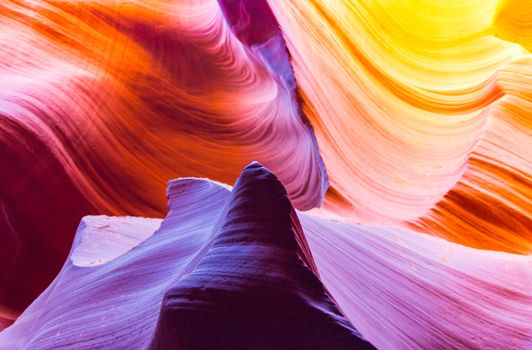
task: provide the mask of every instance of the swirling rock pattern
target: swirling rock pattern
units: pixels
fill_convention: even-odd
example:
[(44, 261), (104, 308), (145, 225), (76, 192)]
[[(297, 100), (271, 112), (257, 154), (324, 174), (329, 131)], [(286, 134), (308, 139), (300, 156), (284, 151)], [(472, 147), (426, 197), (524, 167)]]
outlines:
[[(0, 349), (140, 347), (209, 348), (209, 339), (200, 338), (209, 331), (226, 333), (231, 322), (241, 332), (245, 319), (266, 326), (257, 328), (254, 346), (285, 348), (305, 346), (342, 347), (349, 343), (386, 349), (531, 348), (532, 163), (531, 139), (532, 91), (532, 7), (529, 0), (370, 1), (354, 0), (3, 0), (0, 7), (0, 330), (16, 323), (0, 334)], [(280, 312), (284, 304), (290, 314), (313, 318), (312, 324), (300, 320), (291, 325), (295, 335), (305, 333), (312, 340), (287, 337)], [(219, 338), (228, 348), (250, 347), (249, 334)], [(228, 300), (247, 299), (238, 313), (215, 304), (214, 299), (222, 296)], [(267, 293), (262, 279), (272, 271), (275, 282), (284, 286)], [(233, 191), (229, 186), (244, 166), (257, 159), (279, 177), (256, 163), (246, 169)], [(251, 305), (270, 305), (268, 318), (258, 318)], [(194, 290), (196, 304), (175, 297)], [(167, 185), (168, 211), (165, 220), (165, 182), (180, 176)], [(233, 315), (226, 325), (218, 321), (223, 313)], [(315, 327), (330, 330), (315, 338)]]
[(530, 143), (530, 123), (532, 83), (530, 45), (530, 7), (519, 1), (508, 1), (498, 6), (496, 1), (487, 1), (481, 7), (477, 1), (426, 2), (422, 1), (296, 1), (272, 0), (272, 9), (284, 32), (293, 61), (296, 78), (303, 95), (307, 114), (313, 124), (332, 188), (326, 201), (333, 210), (367, 223), (395, 224), (413, 228), (472, 247), (526, 254), (532, 251), (532, 232), (530, 192), (531, 155), (529, 147), (519, 147)]
[[(284, 182), (296, 207), (306, 209), (320, 205), (326, 186), (326, 178), (312, 131), (298, 106), (294, 80), (285, 46), (277, 26), (270, 24), (263, 35), (241, 40), (231, 30), (217, 1), (178, 1), (104, 2), (91, 0), (75, 2), (54, 1), (24, 2), (9, 0), (0, 4), (0, 107), (1, 229), (5, 233), (0, 238), (2, 304), (21, 309), (43, 289), (57, 272), (67, 251), (71, 233), (83, 215), (91, 214), (163, 216), (164, 209), (164, 183), (175, 176), (204, 176), (230, 184), (244, 165), (255, 159), (272, 168)], [(37, 262), (47, 259), (47, 264), (36, 270)]]

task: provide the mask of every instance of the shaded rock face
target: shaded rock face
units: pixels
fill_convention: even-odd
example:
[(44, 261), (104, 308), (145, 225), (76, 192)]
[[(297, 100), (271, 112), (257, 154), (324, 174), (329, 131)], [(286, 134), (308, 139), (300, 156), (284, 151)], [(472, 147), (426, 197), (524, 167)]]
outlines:
[(170, 181), (167, 190), (169, 212), (165, 220), (131, 217), (88, 216), (82, 220), (69, 255), (60, 273), (49, 287), (21, 316), (13, 326), (0, 333), (0, 350), (27, 349), (221, 349), (355, 349), (373, 348), (341, 314), (329, 297), (317, 276), (310, 250), (295, 211), (283, 186), (274, 174), (258, 163), (253, 163), (245, 169), (233, 188), (212, 181), (190, 178)]
[(292, 213), (293, 209), (283, 186), (271, 172), (256, 162), (245, 169), (236, 183), (224, 212), (220, 218), (214, 238), (188, 269), (188, 273), (165, 293), (156, 333), (150, 349), (366, 349), (373, 349), (341, 314), (327, 295), (320, 281), (298, 256)]
[[(276, 177), (257, 163), (246, 168), (234, 188), (206, 179), (182, 178), (168, 183), (168, 214), (164, 220), (133, 217), (86, 216), (79, 225), (69, 257), (55, 280), (10, 327), (0, 333), (0, 350), (28, 349), (32, 350), (65, 349), (87, 350), (102, 349), (355, 349), (372, 346), (362, 340), (357, 331), (377, 348), (389, 350), (458, 349), (528, 349), (532, 343), (530, 330), (531, 280), (530, 257), (474, 249), (410, 230), (389, 226), (356, 224), (322, 212), (296, 213)], [(12, 310), (0, 309), (0, 322), (15, 320)]]

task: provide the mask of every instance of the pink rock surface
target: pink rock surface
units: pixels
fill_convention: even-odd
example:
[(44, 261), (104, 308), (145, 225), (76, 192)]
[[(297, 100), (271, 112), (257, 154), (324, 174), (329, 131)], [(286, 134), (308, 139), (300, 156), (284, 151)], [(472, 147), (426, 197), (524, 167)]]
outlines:
[[(375, 346), (384, 349), (532, 349), (532, 117), (532, 7), (529, 0), (371, 0), (0, 0), (0, 332), (0, 349), (129, 349), (144, 348), (229, 349), (351, 348)], [(233, 183), (246, 163), (259, 160), (244, 170), (234, 189), (215, 181)], [(165, 219), (165, 183), (174, 177), (167, 189), (169, 212)]]
[(0, 183), (0, 304), (21, 311), (47, 286), (59, 270), (68, 252), (75, 228), (82, 216), (94, 214), (164, 217), (164, 186), (168, 179), (187, 176), (204, 177), (231, 183), (247, 163), (257, 159), (275, 171), (284, 183), (296, 207), (306, 210), (320, 205), (327, 186), (326, 175), (312, 130), (300, 108), (295, 91), (296, 87), (283, 38), (274, 18), (265, 14), (263, 34), (250, 40), (235, 33), (226, 16), (231, 13), (215, 0), (189, 1), (42, 1), (32, 2), (5, 0), (0, 6)]

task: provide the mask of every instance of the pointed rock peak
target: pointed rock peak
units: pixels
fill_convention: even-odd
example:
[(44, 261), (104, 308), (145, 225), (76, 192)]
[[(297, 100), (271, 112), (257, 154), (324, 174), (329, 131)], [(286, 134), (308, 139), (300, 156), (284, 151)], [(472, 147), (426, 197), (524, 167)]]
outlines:
[(322, 283), (298, 256), (299, 246), (298, 232), (294, 229), (297, 218), (282, 184), (268, 169), (255, 161), (244, 169), (236, 183), (220, 220), (214, 240), (201, 254), (190, 270), (166, 292), (156, 332), (152, 344), (152, 349), (327, 349), (373, 349), (372, 345), (364, 340), (357, 331), (341, 314), (328, 296)]
[[(267, 168), (257, 161), (253, 161), (244, 169), (235, 183), (226, 211), (225, 221), (232, 225), (235, 221), (227, 219), (236, 218), (242, 224), (247, 224), (246, 239), (242, 236), (243, 232), (238, 232), (241, 240), (257, 241), (262, 240), (283, 245), (287, 248), (296, 249), (299, 256), (310, 269), (318, 276), (318, 271), (296, 213), (288, 197), (287, 191), (279, 179)], [(221, 227), (219, 240), (232, 235), (231, 226), (227, 224)], [(265, 231), (264, 223), (270, 228)], [(261, 229), (256, 229), (258, 225)]]
[(235, 184), (228, 202), (216, 242), (224, 244), (228, 239), (234, 242), (236, 238), (240, 243), (249, 242), (268, 242), (273, 245), (281, 245), (291, 249), (296, 249), (296, 244), (292, 230), (292, 220), (291, 215), (293, 209), (284, 187), (276, 176), (265, 167), (257, 162), (251, 162), (242, 172)]
[[(271, 171), (258, 162), (254, 161), (244, 168), (241, 174), (235, 183), (233, 190), (233, 198), (240, 197), (249, 197), (249, 199), (254, 200), (255, 204), (262, 204), (285, 203), (282, 209), (286, 209), (291, 206), (287, 193), (283, 185), (280, 181)], [(259, 207), (254, 207), (251, 209), (256, 209)]]

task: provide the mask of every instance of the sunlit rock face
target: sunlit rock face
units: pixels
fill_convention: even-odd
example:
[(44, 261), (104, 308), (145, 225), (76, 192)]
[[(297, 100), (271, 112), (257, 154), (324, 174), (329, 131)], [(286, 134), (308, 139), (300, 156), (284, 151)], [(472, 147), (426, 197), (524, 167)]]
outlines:
[(532, 39), (530, 2), (524, 1), (447, 1), (443, 2), (411, 1), (322, 1), (271, 0), (271, 7), (283, 30), (292, 58), (296, 78), (305, 103), (304, 109), (314, 127), (331, 186), (326, 202), (331, 209), (363, 222), (404, 225), (471, 247), (525, 254), (531, 253), (532, 230), (530, 196), (531, 149), (523, 146), (530, 143), (530, 116), (532, 105), (532, 57), (529, 51)]
[[(230, 325), (242, 331), (245, 319), (266, 326), (257, 328), (254, 348), (315, 347), (373, 346), (385, 349), (531, 348), (532, 158), (532, 7), (527, 0), (372, 1), (354, 0), (2, 0), (0, 10), (0, 330), (17, 323), (0, 334), (0, 349), (97, 348), (208, 348), (207, 331), (225, 333)], [(242, 173), (264, 171), (276, 179), (265, 199), (242, 195), (230, 186), (251, 161), (260, 161)], [(232, 303), (243, 298), (248, 302), (224, 324), (217, 321), (231, 310), (215, 307), (212, 294)], [(226, 347), (249, 348), (249, 334), (223, 339)], [(288, 328), (308, 338), (287, 337), (280, 308), (297, 319)], [(270, 293), (258, 277), (272, 272), (281, 288)], [(195, 306), (173, 296), (187, 295), (191, 289), (198, 292)], [(273, 311), (267, 318), (257, 318), (253, 304)], [(274, 232), (286, 239), (265, 244)], [(260, 181), (243, 192), (259, 191)], [(221, 241), (224, 253), (212, 249)], [(226, 211), (233, 207), (236, 214), (229, 218)], [(231, 253), (240, 249), (247, 259)], [(204, 267), (210, 278), (196, 272)]]

